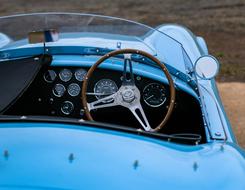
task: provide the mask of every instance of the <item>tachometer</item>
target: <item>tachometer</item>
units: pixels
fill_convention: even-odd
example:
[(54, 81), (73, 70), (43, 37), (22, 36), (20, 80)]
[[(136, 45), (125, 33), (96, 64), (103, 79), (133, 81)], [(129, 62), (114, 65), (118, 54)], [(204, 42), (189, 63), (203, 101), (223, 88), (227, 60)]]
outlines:
[[(118, 91), (118, 88), (116, 84), (113, 80), (109, 79), (102, 79), (100, 80), (95, 84), (94, 91), (95, 94), (97, 99), (100, 99), (115, 93)], [(106, 102), (110, 102), (112, 100), (109, 100)]]
[(146, 104), (152, 107), (158, 107), (164, 104), (167, 98), (166, 97), (166, 90), (164, 86), (160, 84), (156, 83), (151, 83), (146, 86), (143, 91), (143, 99)]
[(76, 80), (80, 81), (81, 83), (83, 81), (87, 73), (86, 70), (82, 69), (80, 69), (75, 72), (75, 76)]
[(60, 79), (65, 82), (68, 82), (72, 77), (72, 72), (68, 69), (63, 69), (59, 74)]

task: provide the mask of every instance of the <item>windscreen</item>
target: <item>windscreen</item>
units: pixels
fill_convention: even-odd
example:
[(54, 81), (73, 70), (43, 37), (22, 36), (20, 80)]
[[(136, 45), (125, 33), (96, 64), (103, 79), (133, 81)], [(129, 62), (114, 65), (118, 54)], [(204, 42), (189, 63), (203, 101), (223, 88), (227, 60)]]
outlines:
[[(33, 47), (42, 47), (43, 43), (33, 44), (29, 44), (27, 39), (30, 32), (54, 29), (59, 32), (59, 41), (45, 44), (50, 47), (57, 47), (62, 46), (71, 47), (96, 47), (111, 50), (127, 48), (139, 49), (147, 52), (155, 56), (161, 61), (185, 73), (191, 65), (187, 55), (179, 42), (154, 28), (135, 22), (118, 18), (87, 14), (65, 13), (38, 13), (36, 14), (27, 14), (2, 17), (0, 19), (0, 59), (10, 59), (19, 56), (28, 56), (27, 52), (38, 54), (42, 52), (42, 48), (36, 48), (34, 52)], [(13, 49), (32, 48), (31, 51), (27, 51), (22, 55), (20, 52), (12, 51)]]

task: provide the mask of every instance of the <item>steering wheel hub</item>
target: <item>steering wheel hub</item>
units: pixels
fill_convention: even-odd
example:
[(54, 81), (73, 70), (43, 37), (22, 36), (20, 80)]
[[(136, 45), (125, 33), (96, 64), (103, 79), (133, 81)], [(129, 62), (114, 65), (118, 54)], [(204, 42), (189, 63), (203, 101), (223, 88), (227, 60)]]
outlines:
[(133, 90), (131, 89), (127, 89), (122, 92), (122, 97), (124, 101), (129, 103), (133, 101), (135, 98), (135, 94)]

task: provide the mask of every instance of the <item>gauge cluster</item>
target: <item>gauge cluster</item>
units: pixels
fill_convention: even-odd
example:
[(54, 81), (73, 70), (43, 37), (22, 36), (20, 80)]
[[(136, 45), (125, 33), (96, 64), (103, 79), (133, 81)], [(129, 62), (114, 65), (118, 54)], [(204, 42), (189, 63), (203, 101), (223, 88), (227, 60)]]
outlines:
[[(83, 68), (62, 68), (58, 69), (56, 68), (52, 68), (47, 71), (43, 74), (43, 78), (47, 85), (52, 85), (52, 91), (49, 95), (54, 101), (59, 103), (59, 107), (52, 111), (52, 113), (60, 113), (66, 116), (73, 115), (74, 111), (80, 112), (80, 116), (84, 113), (83, 109), (76, 110), (76, 108), (81, 106), (80, 96), (82, 83), (87, 73), (87, 70)], [(166, 87), (162, 84), (144, 78), (140, 76), (136, 76), (136, 84), (140, 90), (143, 104), (150, 108), (155, 108), (160, 107), (164, 105), (167, 99), (167, 91)], [(121, 84), (120, 75), (111, 77), (109, 73), (108, 75), (101, 75), (94, 81), (92, 85), (93, 89), (90, 89), (90, 93), (94, 95), (95, 99), (94, 100), (103, 98), (117, 92)], [(107, 102), (111, 102), (108, 99)]]
[[(80, 101), (81, 87), (82, 83), (87, 73), (87, 70), (82, 68), (62, 68), (54, 67), (44, 72), (43, 77), (44, 81), (48, 87), (52, 89), (51, 90), (50, 92), (45, 95), (49, 98), (48, 102), (50, 103), (50, 107), (52, 107), (52, 109), (50, 113), (53, 115), (58, 115), (60, 114), (64, 116), (71, 116), (73, 115), (75, 111), (78, 112), (83, 115), (84, 111), (81, 109), (76, 111), (76, 107), (80, 107), (80, 104), (79, 99)], [(79, 104), (79, 106), (75, 105)]]

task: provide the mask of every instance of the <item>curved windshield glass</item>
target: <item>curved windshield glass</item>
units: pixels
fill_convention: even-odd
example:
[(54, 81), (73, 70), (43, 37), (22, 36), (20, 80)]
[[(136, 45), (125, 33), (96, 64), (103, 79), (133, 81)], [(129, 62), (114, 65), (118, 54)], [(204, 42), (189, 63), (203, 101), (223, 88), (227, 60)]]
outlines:
[[(0, 19), (0, 59), (8, 59), (20, 56), (27, 56), (33, 52), (37, 54), (42, 52), (43, 43), (33, 44), (28, 44), (28, 35), (30, 32), (54, 29), (59, 32), (59, 41), (46, 43), (46, 46), (50, 48), (55, 47), (81, 47), (86, 48), (93, 47), (111, 50), (127, 48), (139, 49), (147, 52), (157, 57), (161, 61), (171, 66), (184, 73), (191, 67), (190, 61), (181, 44), (167, 35), (151, 27), (135, 22), (117, 18), (87, 14), (65, 13), (39, 13), (35, 14), (27, 14), (2, 17)], [(36, 47), (35, 51), (27, 51), (21, 55), (21, 51), (15, 52), (12, 50), (32, 48), (34, 50), (33, 47)], [(76, 48), (70, 49), (68, 53), (78, 53), (76, 52), (71, 52)], [(60, 48), (60, 53), (65, 51)]]

